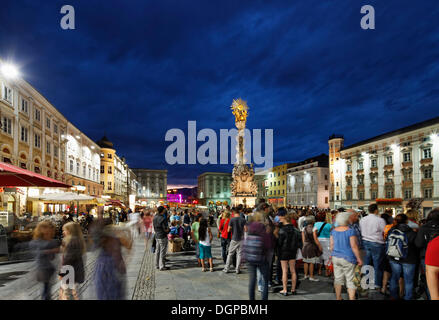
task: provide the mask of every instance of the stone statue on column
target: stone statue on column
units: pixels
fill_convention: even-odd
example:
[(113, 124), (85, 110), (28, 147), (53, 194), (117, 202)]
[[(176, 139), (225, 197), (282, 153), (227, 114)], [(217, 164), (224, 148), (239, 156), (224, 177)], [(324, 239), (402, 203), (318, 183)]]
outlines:
[(231, 192), (232, 196), (231, 197), (232, 205), (242, 204), (250, 207), (255, 205), (257, 192), (257, 186), (254, 180), (254, 173), (253, 164), (247, 166), (245, 157), (246, 153), (245, 146), (245, 133), (246, 121), (248, 114), (248, 107), (245, 101), (238, 99), (233, 101), (231, 108), (232, 112), (235, 117), (235, 124), (238, 130), (238, 133), (236, 138), (237, 144), (236, 162), (235, 162), (232, 174)]

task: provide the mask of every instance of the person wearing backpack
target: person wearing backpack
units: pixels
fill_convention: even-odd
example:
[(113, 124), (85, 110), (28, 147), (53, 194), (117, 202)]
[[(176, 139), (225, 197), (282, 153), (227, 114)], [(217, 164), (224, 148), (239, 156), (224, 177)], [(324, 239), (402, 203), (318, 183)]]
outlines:
[(416, 238), (415, 243), (416, 247), (420, 250), (420, 261), (422, 273), (421, 278), (421, 283), (423, 283), (424, 289), (428, 299), (430, 299), (430, 295), (427, 285), (426, 287), (425, 272), (425, 256), (427, 247), (430, 241), (439, 235), (439, 208), (434, 208), (427, 217), (427, 222), (419, 228)]
[(411, 300), (413, 296), (413, 288), (416, 265), (418, 262), (418, 251), (415, 245), (416, 233), (407, 225), (408, 221), (407, 215), (403, 214), (398, 214), (395, 218), (396, 226), (391, 229), (388, 234), (386, 244), (386, 254), (390, 264), (392, 271), (390, 282), (390, 293), (391, 299), (395, 300), (399, 298), (398, 287), (398, 283), (401, 276), (403, 277), (404, 281), (405, 294), (404, 297), (405, 300)]
[(263, 223), (264, 219), (262, 212), (257, 212), (250, 218), (250, 222), (247, 228), (248, 234), (246, 239), (244, 240), (243, 249), (243, 255), (248, 265), (249, 275), (249, 300), (255, 300), (255, 291), (257, 279), (257, 271), (258, 269), (262, 277), (262, 300), (268, 300), (268, 277), (269, 265), (268, 254), (272, 246), (270, 235), (266, 228), (265, 224)]
[(290, 291), (292, 295), (296, 294), (297, 275), (295, 267), (295, 263), (298, 251), (302, 246), (302, 237), (300, 231), (291, 224), (292, 214), (291, 213), (284, 215), (279, 215), (280, 222), (282, 224), (278, 234), (277, 244), (278, 250), (278, 257), (281, 263), (282, 271), (282, 278), (283, 290), (278, 293), (287, 296), (288, 294), (287, 288), (288, 278), (288, 269), (290, 270), (292, 287)]

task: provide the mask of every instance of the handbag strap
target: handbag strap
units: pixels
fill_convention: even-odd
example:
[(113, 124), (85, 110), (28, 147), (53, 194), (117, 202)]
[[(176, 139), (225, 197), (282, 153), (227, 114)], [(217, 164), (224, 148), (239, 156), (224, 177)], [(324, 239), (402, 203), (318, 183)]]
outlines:
[(327, 223), (325, 221), (320, 228), (317, 234), (317, 237), (319, 237), (323, 229)]

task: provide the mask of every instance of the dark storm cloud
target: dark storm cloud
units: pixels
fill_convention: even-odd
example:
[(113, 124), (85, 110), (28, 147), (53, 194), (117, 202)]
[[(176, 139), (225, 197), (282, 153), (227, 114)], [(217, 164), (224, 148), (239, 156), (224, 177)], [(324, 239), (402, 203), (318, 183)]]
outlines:
[[(249, 128), (274, 129), (274, 160), (276, 164), (288, 161), (298, 161), (327, 151), (327, 137), (333, 133), (344, 134), (348, 144), (438, 115), (439, 7), (437, 1), (387, 0), (350, 1), (346, 0), (268, 1), (72, 1), (76, 11), (76, 30), (64, 31), (59, 27), (60, 9), (65, 1), (3, 0), (0, 15), (0, 55), (4, 58), (11, 57), (20, 65), (25, 78), (62, 112), (65, 116), (94, 140), (106, 134), (132, 167), (169, 168), (169, 183), (176, 184), (196, 183), (196, 176), (204, 171), (230, 171), (232, 166), (166, 165), (164, 157), (166, 145), (164, 137), (168, 129), (179, 128), (187, 132), (187, 120), (196, 120), (198, 129), (209, 128), (217, 130), (234, 126), (229, 107), (233, 98), (241, 97), (248, 101), (250, 108)], [(365, 4), (375, 5), (376, 13), (376, 30), (366, 32), (360, 28), (360, 7)]]

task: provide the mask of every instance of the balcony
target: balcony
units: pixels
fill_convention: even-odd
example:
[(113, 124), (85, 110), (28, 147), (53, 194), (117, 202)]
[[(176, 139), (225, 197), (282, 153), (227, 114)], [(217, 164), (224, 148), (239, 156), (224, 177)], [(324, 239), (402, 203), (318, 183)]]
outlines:
[(425, 179), (427, 178), (422, 178), (421, 182), (421, 186), (432, 186), (433, 184), (433, 179), (431, 178)]
[(384, 168), (385, 171), (393, 171), (393, 164), (388, 164), (390, 165), (385, 165)]
[(413, 167), (413, 165), (412, 161), (408, 161), (410, 162), (402, 162), (402, 168), (409, 168)]
[(425, 165), (432, 164), (433, 160), (432, 162), (432, 158), (423, 158), (425, 159), (421, 159), (421, 162), (420, 160), (421, 165)]
[(413, 186), (413, 182), (410, 180), (406, 180), (402, 182), (402, 186), (405, 188), (411, 188)]

